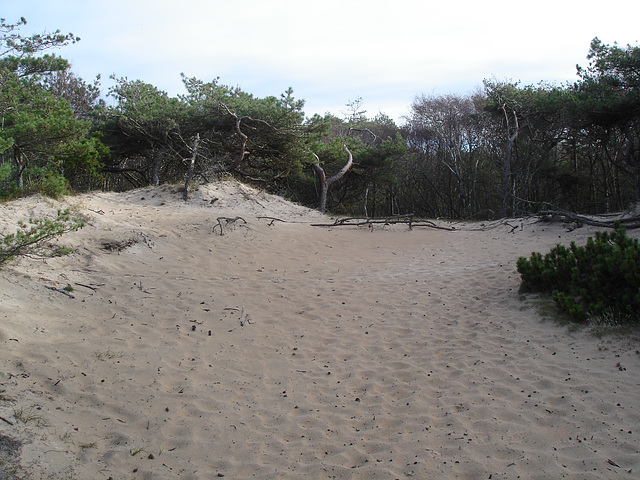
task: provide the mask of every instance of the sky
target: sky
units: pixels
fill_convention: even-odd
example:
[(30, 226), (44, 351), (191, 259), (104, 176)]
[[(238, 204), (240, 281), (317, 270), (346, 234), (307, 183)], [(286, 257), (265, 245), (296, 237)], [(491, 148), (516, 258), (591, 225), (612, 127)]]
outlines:
[(81, 41), (54, 52), (70, 61), (74, 72), (89, 83), (100, 73), (103, 92), (113, 85), (109, 75), (144, 81), (174, 96), (185, 93), (180, 73), (208, 82), (219, 77), (220, 84), (237, 87), (258, 97), (279, 96), (291, 86), (297, 99), (305, 99), (305, 115), (332, 113), (342, 118), (349, 110), (347, 104), (360, 98), (368, 118), (384, 113), (401, 124), (416, 96), (427, 95), (470, 94), (482, 87), (483, 79), (520, 82), (523, 86), (546, 82), (558, 84), (576, 80), (576, 65), (588, 66), (586, 57), (592, 38), (597, 37), (607, 44), (636, 45), (640, 42), (640, 3), (636, 0), (541, 0), (533, 1), (491, 0), (210, 0), (0, 0), (0, 17), (13, 24), (24, 16), (28, 23), (19, 31), (24, 35), (58, 30), (81, 37)]

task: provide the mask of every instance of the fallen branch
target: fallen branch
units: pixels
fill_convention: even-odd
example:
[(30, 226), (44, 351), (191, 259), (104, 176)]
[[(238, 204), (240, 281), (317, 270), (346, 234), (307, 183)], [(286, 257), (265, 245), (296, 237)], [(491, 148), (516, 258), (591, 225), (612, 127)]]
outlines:
[(57, 292), (67, 296), (72, 299), (76, 298), (75, 297), (65, 290), (54, 287), (48, 286), (45, 285), (46, 288)]
[(451, 231), (456, 229), (453, 227), (447, 227), (438, 225), (431, 221), (423, 219), (414, 219), (413, 214), (409, 214), (405, 215), (397, 215), (385, 217), (356, 217), (338, 218), (331, 224), (312, 224), (312, 226), (325, 227), (350, 226), (368, 226), (372, 227), (375, 224), (391, 225), (394, 224), (407, 224), (411, 230), (414, 227), (427, 227)]
[(215, 231), (216, 227), (220, 226), (220, 236), (224, 235), (223, 234), (223, 229), (222, 220), (225, 220), (227, 225), (230, 223), (234, 223), (239, 220), (241, 220), (246, 224), (247, 222), (242, 217), (238, 216), (234, 218), (224, 217), (218, 217), (217, 220), (217, 225), (214, 225), (212, 229), (212, 233)]
[(273, 225), (275, 221), (280, 221), (278, 222), (286, 223), (286, 221), (278, 218), (266, 216), (260, 216), (255, 218), (262, 219), (267, 219), (272, 221), (269, 223), (269, 227)]
[(12, 422), (1, 416), (0, 415), (0, 420), (1, 420), (12, 426), (15, 425)]
[[(551, 221), (564, 219), (575, 223), (579, 226), (586, 225), (609, 228), (614, 228), (618, 224), (625, 226), (626, 229), (631, 229), (640, 228), (640, 216), (635, 216), (624, 218), (619, 218), (612, 221), (587, 217), (564, 210), (549, 202), (540, 202), (527, 200), (511, 195), (515, 200), (532, 205), (537, 205), (547, 209), (542, 210), (532, 214), (532, 215), (541, 217), (542, 220)], [(598, 217), (609, 217), (619, 215), (618, 214), (599, 215)]]
[(579, 225), (585, 224), (587, 225), (608, 228), (614, 228), (619, 224), (623, 226), (627, 229), (631, 229), (640, 228), (640, 216), (637, 216), (612, 220), (600, 220), (583, 216), (562, 210), (545, 210), (537, 213), (536, 215), (547, 221), (552, 221), (558, 218), (568, 220), (576, 223)]

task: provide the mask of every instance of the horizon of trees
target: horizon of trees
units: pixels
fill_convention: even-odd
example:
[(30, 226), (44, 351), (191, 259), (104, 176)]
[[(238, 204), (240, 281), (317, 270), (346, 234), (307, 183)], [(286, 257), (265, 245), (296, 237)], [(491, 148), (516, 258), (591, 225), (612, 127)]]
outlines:
[(113, 102), (106, 104), (98, 77), (91, 84), (72, 74), (68, 60), (47, 52), (80, 39), (57, 32), (26, 36), (19, 34), (26, 20), (12, 24), (0, 21), (0, 198), (10, 198), (38, 191), (54, 196), (68, 191), (121, 190), (159, 184), (198, 181), (208, 182), (222, 175), (231, 175), (307, 206), (317, 207), (322, 200), (332, 213), (362, 216), (387, 216), (397, 214), (464, 219), (484, 219), (523, 215), (551, 207), (586, 214), (625, 210), (640, 203), (640, 46), (605, 45), (596, 37), (589, 46), (587, 67), (577, 67), (577, 81), (563, 85), (540, 84), (523, 86), (517, 82), (484, 79), (483, 88), (469, 94), (420, 95), (414, 99), (403, 126), (383, 114), (368, 118), (361, 97), (349, 102), (343, 119), (331, 114), (305, 116), (303, 100), (295, 98), (291, 87), (280, 95), (259, 98), (238, 88), (182, 75), (186, 93), (172, 97), (148, 83), (119, 76), (106, 94)]

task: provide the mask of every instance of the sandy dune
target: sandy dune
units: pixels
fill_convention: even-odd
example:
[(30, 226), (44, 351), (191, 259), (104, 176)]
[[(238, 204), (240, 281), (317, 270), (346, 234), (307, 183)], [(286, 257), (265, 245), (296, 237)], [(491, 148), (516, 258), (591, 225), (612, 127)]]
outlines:
[[(536, 298), (519, 299), (516, 258), (574, 240), (582, 244), (595, 230), (584, 226), (570, 232), (561, 225), (514, 220), (506, 224), (457, 224), (454, 232), (407, 225), (324, 228), (310, 225), (330, 220), (318, 213), (230, 181), (200, 187), (186, 205), (170, 186), (124, 193), (95, 193), (66, 200), (89, 219), (86, 227), (59, 240), (77, 249), (74, 255), (46, 260), (23, 258), (3, 268), (0, 278), (0, 458), (0, 477), (14, 468), (35, 478), (122, 479), (296, 478), (339, 479), (467, 478), (472, 479), (557, 478), (637, 478), (640, 473), (640, 357), (637, 345), (541, 321)], [(11, 229), (17, 220), (55, 210), (60, 204), (39, 197), (1, 205), (0, 231)], [(68, 285), (72, 286), (71, 298), (58, 290)]]

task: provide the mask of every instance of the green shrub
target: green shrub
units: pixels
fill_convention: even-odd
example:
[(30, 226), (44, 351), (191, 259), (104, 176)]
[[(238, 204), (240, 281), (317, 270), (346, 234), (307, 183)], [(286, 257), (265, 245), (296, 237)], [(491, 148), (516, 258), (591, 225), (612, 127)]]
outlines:
[(11, 164), (7, 163), (2, 163), (4, 164), (0, 164), (0, 183), (4, 182), (5, 181), (9, 178), (12, 173), (12, 168)]
[(4, 200), (14, 198), (18, 196), (19, 191), (15, 182), (12, 178), (14, 173), (11, 163), (4, 163), (0, 165), (0, 199)]
[(58, 249), (52, 249), (47, 247), (46, 242), (67, 232), (76, 230), (83, 227), (84, 223), (75, 218), (72, 218), (68, 209), (63, 211), (58, 210), (56, 219), (30, 219), (28, 224), (22, 221), (18, 222), (18, 230), (14, 233), (9, 234), (5, 236), (0, 236), (0, 266), (4, 263), (18, 256), (32, 255), (45, 256), (57, 255), (69, 253), (69, 249), (60, 248)]
[(50, 168), (38, 167), (30, 167), (23, 172), (23, 177), (24, 187), (19, 189), (15, 180), (15, 168), (9, 163), (0, 164), (0, 199), (7, 200), (35, 193), (40, 193), (51, 198), (58, 199), (71, 193), (69, 182), (62, 174)]
[(537, 291), (551, 294), (558, 306), (580, 322), (591, 316), (613, 315), (620, 322), (640, 319), (640, 248), (638, 240), (627, 237), (624, 227), (618, 225), (612, 233), (602, 232), (595, 232), (595, 238), (589, 238), (585, 246), (577, 246), (573, 241), (569, 248), (558, 245), (545, 255), (534, 252), (529, 259), (520, 256), (517, 262), (517, 269), (521, 276), (521, 288), (525, 291)]
[(62, 175), (56, 172), (49, 171), (40, 178), (39, 186), (41, 193), (51, 198), (58, 199), (67, 195), (70, 193), (68, 180)]

